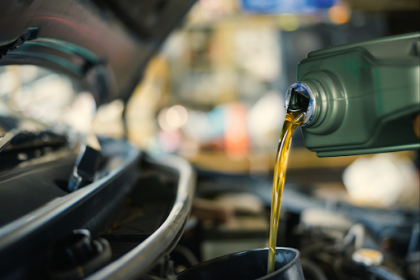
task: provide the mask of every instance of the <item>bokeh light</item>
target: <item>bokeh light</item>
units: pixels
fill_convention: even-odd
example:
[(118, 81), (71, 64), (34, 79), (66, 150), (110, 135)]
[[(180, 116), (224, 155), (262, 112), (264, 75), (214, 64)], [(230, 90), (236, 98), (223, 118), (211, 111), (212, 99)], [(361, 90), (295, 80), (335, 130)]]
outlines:
[(328, 10), (328, 19), (333, 23), (338, 25), (347, 23), (349, 21), (350, 17), (350, 11), (346, 6), (342, 5), (335, 5)]

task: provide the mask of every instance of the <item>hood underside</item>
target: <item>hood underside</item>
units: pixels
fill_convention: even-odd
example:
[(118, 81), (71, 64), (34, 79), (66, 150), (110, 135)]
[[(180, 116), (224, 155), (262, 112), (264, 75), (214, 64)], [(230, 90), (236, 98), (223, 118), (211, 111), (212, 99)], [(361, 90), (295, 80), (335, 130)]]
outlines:
[(73, 0), (62, 0), (58, 1), (46, 0), (14, 0), (0, 2), (0, 66), (18, 64), (32, 64), (63, 72), (76, 79), (93, 93), (98, 105), (117, 99), (127, 100), (141, 78), (144, 69), (148, 61), (159, 47), (171, 30), (173, 30), (192, 5), (195, 0), (150, 0), (146, 1), (114, 0), (77, 1)]

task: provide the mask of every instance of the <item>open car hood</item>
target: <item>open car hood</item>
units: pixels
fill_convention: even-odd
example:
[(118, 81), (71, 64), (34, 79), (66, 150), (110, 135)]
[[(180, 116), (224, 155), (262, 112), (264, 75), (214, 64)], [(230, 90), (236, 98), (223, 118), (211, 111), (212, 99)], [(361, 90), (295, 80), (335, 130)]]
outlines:
[(88, 1), (62, 0), (58, 1), (44, 0), (13, 0), (0, 2), (0, 65), (25, 64), (32, 64), (52, 69), (66, 74), (80, 81), (94, 96), (98, 105), (117, 99), (127, 100), (138, 82), (148, 61), (159, 47), (171, 30), (173, 30), (191, 6), (194, 0), (155, 0), (141, 1), (119, 0), (103, 0)]

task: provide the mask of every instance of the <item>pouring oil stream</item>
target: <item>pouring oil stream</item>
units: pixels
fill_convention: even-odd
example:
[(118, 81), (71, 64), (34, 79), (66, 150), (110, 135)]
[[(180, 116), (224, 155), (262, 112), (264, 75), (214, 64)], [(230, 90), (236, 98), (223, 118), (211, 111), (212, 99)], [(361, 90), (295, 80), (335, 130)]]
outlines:
[(291, 145), (291, 141), (293, 133), (297, 127), (303, 125), (305, 120), (305, 112), (307, 111), (310, 100), (306, 94), (298, 93), (293, 89), (288, 92), (290, 94), (289, 99), (286, 103), (287, 113), (281, 132), (278, 146), (274, 171), (271, 208), (270, 225), (269, 248), (267, 274), (274, 272), (275, 266), (275, 254), (279, 221), (282, 197), (285, 180), (286, 171), (288, 158)]

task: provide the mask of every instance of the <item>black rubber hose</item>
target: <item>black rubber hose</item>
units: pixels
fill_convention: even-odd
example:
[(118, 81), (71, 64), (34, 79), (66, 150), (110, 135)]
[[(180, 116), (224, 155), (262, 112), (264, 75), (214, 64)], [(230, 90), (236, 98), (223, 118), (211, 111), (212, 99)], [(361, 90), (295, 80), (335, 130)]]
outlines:
[(301, 265), (305, 279), (308, 280), (328, 280), (328, 279), (320, 267), (316, 264), (308, 259), (302, 257), (301, 261)]
[(181, 254), (188, 263), (189, 266), (191, 267), (197, 265), (199, 262), (195, 255), (193, 254), (191, 250), (184, 246), (177, 244), (173, 251), (174, 252)]

